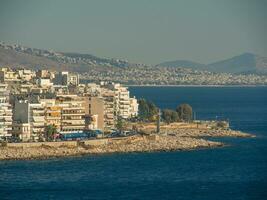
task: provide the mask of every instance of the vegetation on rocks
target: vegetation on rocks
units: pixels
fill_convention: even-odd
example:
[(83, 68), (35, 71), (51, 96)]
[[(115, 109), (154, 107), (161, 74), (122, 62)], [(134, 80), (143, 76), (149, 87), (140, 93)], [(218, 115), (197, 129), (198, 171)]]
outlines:
[(162, 112), (162, 120), (169, 124), (170, 123), (179, 121), (179, 116), (177, 112), (173, 110), (169, 109), (164, 109)]
[(193, 112), (192, 107), (188, 104), (183, 104), (179, 105), (176, 109), (176, 110), (178, 114), (180, 119), (184, 121), (188, 122), (192, 121), (193, 117)]
[(139, 118), (144, 121), (155, 121), (156, 119), (156, 117), (158, 113), (158, 109), (156, 105), (152, 102), (145, 99), (140, 99), (138, 100), (139, 106)]

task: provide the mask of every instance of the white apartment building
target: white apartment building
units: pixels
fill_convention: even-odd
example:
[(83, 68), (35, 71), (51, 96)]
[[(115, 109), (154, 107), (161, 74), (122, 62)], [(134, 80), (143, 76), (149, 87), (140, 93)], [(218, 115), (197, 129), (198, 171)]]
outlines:
[(7, 89), (7, 85), (5, 84), (0, 84), (0, 138), (3, 137), (11, 137), (12, 135), (12, 107), (10, 103), (9, 102), (9, 92), (5, 89)]
[(126, 119), (137, 115), (138, 111), (138, 104), (136, 99), (134, 98), (136, 97), (130, 98), (130, 92), (129, 92), (127, 87), (122, 86), (121, 84), (117, 84), (111, 83), (112, 84), (108, 84), (107, 87), (112, 90), (115, 91), (116, 105), (116, 112), (117, 116)]

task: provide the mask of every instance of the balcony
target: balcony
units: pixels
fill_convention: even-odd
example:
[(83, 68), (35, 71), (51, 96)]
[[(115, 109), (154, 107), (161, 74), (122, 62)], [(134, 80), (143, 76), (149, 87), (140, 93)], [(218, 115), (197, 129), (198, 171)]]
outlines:
[(32, 121), (37, 122), (44, 122), (45, 119), (44, 116), (32, 116)]

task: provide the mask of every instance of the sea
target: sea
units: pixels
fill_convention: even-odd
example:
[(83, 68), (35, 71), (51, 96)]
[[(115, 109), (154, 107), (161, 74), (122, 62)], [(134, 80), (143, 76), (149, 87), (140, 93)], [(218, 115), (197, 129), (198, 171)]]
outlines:
[(146, 199), (161, 200), (165, 199), (198, 200), (246, 200), (250, 199), (259, 200), (267, 199), (267, 87), (129, 87), (130, 93), (138, 98), (144, 98), (153, 102), (162, 109), (166, 108), (175, 109), (180, 103), (189, 103), (193, 108), (196, 119), (226, 119), (230, 121), (231, 128), (255, 134), (257, 138), (213, 138), (213, 140), (226, 142), (227, 147), (186, 151), (145, 153), (129, 153), (94, 155), (44, 160), (12, 161), (0, 161), (0, 199), (113, 199), (124, 199), (131, 200)]

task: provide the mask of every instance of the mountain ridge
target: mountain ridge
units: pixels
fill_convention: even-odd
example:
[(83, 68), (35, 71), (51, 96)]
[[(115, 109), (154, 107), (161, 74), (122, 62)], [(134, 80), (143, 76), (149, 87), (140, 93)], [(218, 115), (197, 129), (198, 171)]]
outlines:
[[(118, 70), (119, 68), (123, 68), (145, 66), (151, 66), (147, 65), (127, 62), (127, 60), (110, 58), (102, 58), (89, 54), (70, 52), (56, 52), (49, 50), (45, 50), (34, 48), (25, 47), (20, 45), (8, 45), (0, 41), (0, 65), (3, 66), (22, 67), (39, 69), (43, 68), (62, 71), (65, 70), (80, 72), (80, 73), (87, 72), (91, 69), (97, 69), (98, 71), (105, 70)], [(218, 73), (247, 74), (267, 74), (267, 58), (250, 53), (243, 53), (243, 54), (208, 64), (204, 64), (187, 60), (177, 60), (164, 62), (154, 66), (159, 67), (173, 67), (188, 68), (200, 71), (208, 71)]]
[[(186, 60), (186, 62), (183, 61), (185, 60), (177, 60), (164, 62), (157, 65), (158, 66), (180, 67), (184, 67), (199, 70), (203, 70), (220, 73), (232, 73), (236, 74), (249, 73), (267, 73), (267, 58), (251, 53), (244, 53), (237, 56), (231, 57), (232, 58), (222, 60), (208, 64), (204, 64), (198, 63), (191, 61)], [(188, 65), (183, 65), (181, 64), (185, 63)]]

